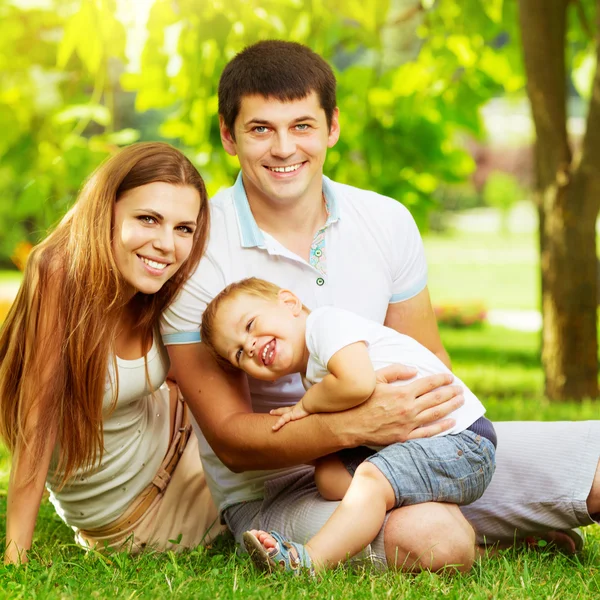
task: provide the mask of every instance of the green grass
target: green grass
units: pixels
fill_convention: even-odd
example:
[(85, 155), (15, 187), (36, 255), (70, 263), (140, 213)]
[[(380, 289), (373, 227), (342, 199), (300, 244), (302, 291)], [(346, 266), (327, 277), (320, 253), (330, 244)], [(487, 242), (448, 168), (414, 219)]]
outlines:
[(437, 305), (482, 301), (488, 309), (537, 309), (539, 305), (539, 260), (535, 236), (527, 233), (512, 234), (451, 232), (443, 235), (428, 235), (423, 238), (429, 269), (429, 288), (433, 302)]
[[(376, 574), (369, 571), (348, 571), (341, 569), (329, 573), (321, 580), (296, 579), (284, 576), (264, 577), (254, 571), (248, 559), (235, 554), (232, 538), (223, 536), (209, 549), (200, 548), (180, 555), (147, 553), (135, 559), (122, 553), (104, 557), (94, 553), (86, 554), (73, 544), (72, 535), (45, 499), (42, 505), (36, 531), (31, 563), (25, 568), (0, 567), (0, 598), (216, 598), (262, 599), (269, 598), (330, 598), (336, 600), (376, 598), (483, 600), (555, 599), (576, 600), (600, 597), (600, 526), (587, 527), (587, 545), (580, 556), (572, 558), (552, 552), (549, 548), (504, 550), (478, 564), (469, 574), (452, 576), (425, 573), (415, 576), (392, 573)], [(442, 329), (442, 337), (454, 361), (455, 371), (480, 395), (493, 419), (575, 419), (598, 418), (598, 404), (550, 404), (543, 398), (537, 334), (514, 332), (498, 328), (483, 327), (463, 330)], [(0, 522), (4, 521), (9, 463), (8, 455), (0, 449)]]

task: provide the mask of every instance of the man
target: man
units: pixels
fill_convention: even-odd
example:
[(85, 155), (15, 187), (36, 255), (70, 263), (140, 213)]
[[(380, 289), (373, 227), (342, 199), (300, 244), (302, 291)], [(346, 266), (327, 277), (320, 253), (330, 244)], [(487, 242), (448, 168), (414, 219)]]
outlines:
[[(317, 457), (360, 445), (380, 445), (438, 433), (454, 424), (444, 417), (461, 405), (460, 389), (451, 385), (450, 377), (441, 375), (418, 380), (406, 386), (391, 386), (384, 381), (411, 377), (412, 371), (400, 367), (384, 372), (373, 396), (361, 406), (342, 413), (312, 415), (273, 433), (270, 409), (295, 402), (305, 392), (297, 377), (284, 378), (272, 384), (247, 380), (245, 375), (226, 373), (209, 357), (199, 340), (199, 327), (205, 305), (229, 282), (256, 275), (294, 291), (310, 309), (329, 304), (355, 311), (413, 337), (450, 364), (440, 339), (426, 284), (426, 268), (421, 239), (412, 218), (402, 205), (388, 198), (332, 182), (322, 174), (326, 151), (336, 143), (340, 134), (334, 75), (325, 61), (305, 47), (294, 43), (269, 41), (252, 45), (234, 58), (224, 70), (219, 87), (220, 128), (224, 150), (240, 159), (241, 173), (234, 186), (218, 194), (212, 201), (210, 244), (200, 266), (163, 319), (163, 339), (168, 346), (173, 372), (195, 418), (206, 475), (219, 510), (239, 542), (245, 529), (275, 529), (299, 543), (314, 535), (337, 505), (318, 497), (309, 463)], [(463, 512), (479, 533), (479, 539), (511, 541), (517, 528), (520, 534), (592, 523), (591, 513), (600, 512), (600, 422), (549, 424), (497, 424), (499, 442), (497, 475), (485, 495)], [(373, 560), (409, 570), (438, 569), (452, 563), (468, 570), (474, 559), (475, 540), (455, 505), (429, 503), (392, 510), (382, 531), (367, 550)]]

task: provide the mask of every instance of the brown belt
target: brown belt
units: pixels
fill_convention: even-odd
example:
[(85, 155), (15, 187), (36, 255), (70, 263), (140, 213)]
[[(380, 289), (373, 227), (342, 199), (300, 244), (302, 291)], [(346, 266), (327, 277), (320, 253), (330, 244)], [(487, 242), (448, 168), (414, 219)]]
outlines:
[[(95, 529), (79, 531), (84, 536), (94, 538), (112, 536), (122, 532), (130, 527), (134, 523), (143, 516), (157, 496), (165, 490), (186, 446), (192, 430), (188, 414), (184, 402), (178, 401), (175, 422), (180, 424), (171, 441), (165, 457), (152, 481), (138, 496), (122, 516), (105, 526)], [(184, 415), (179, 414), (181, 409)]]

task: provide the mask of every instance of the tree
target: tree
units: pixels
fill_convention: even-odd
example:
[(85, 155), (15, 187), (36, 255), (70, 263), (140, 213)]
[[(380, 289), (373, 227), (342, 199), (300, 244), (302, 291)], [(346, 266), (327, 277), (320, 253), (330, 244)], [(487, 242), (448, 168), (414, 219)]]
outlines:
[[(530, 101), (536, 136), (536, 181), (535, 197), (538, 209), (543, 323), (542, 348), (546, 393), (551, 400), (579, 399), (598, 396), (598, 382), (596, 307), (598, 297), (595, 238), (595, 227), (600, 201), (600, 76), (596, 68), (599, 50), (598, 35), (589, 18), (593, 11), (598, 16), (598, 3), (591, 0), (521, 0), (517, 3), (500, 0), (440, 0), (432, 13), (439, 22), (430, 30), (447, 39), (444, 28), (463, 40), (465, 52), (483, 50), (505, 59), (496, 72), (497, 81), (502, 84), (505, 93), (520, 93), (524, 84)], [(576, 152), (567, 132), (567, 98), (573, 84), (588, 101), (587, 123), (582, 145)]]
[(546, 393), (552, 399), (598, 397), (597, 288), (597, 271), (595, 226), (600, 206), (600, 74), (597, 69), (593, 78), (585, 132), (580, 150), (574, 154), (567, 132), (567, 66), (569, 45), (568, 9), (576, 10), (596, 52), (596, 65), (600, 48), (597, 32), (592, 32), (585, 15), (589, 7), (580, 0), (519, 0), (520, 28), (528, 92), (536, 133), (536, 192), (540, 230), (543, 330), (542, 356), (546, 377)]
[(114, 126), (115, 107), (113, 90), (119, 74), (115, 70), (124, 56), (125, 31), (114, 15), (114, 0), (54, 0), (23, 9), (12, 3), (0, 3), (0, 196), (0, 265), (5, 264), (20, 242), (37, 243), (71, 204), (85, 177), (118, 145), (133, 142), (138, 134), (131, 130), (116, 130)]

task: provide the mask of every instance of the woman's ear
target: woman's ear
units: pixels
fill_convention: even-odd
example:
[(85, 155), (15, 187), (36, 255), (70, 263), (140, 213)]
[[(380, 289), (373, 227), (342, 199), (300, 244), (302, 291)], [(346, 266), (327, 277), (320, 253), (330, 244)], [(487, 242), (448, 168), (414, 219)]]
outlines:
[(278, 294), (279, 300), (281, 303), (289, 308), (294, 316), (298, 316), (302, 311), (303, 307), (302, 303), (298, 297), (294, 293), (289, 290), (285, 289), (281, 289)]

